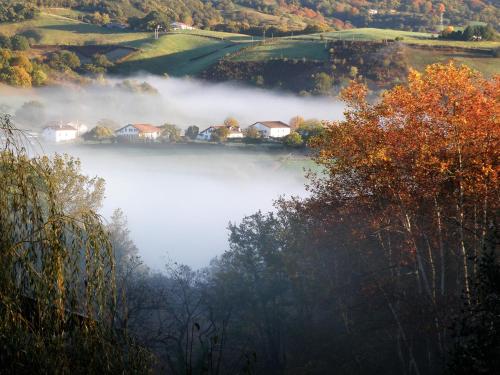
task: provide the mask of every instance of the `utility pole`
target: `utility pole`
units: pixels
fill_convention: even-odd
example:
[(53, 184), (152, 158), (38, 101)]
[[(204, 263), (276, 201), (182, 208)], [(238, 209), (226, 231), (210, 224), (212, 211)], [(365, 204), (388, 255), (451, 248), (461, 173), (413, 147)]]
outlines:
[(159, 38), (159, 32), (161, 28), (162, 30), (162, 26), (161, 25), (157, 25), (155, 29), (154, 30), (154, 36), (155, 40), (158, 40)]

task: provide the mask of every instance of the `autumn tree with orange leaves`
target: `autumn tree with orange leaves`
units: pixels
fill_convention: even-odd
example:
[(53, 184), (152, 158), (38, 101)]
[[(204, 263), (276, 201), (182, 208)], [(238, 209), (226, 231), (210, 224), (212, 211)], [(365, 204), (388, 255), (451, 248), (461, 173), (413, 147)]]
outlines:
[[(375, 104), (367, 102), (367, 87), (355, 82), (342, 93), (348, 107), (343, 121), (331, 123), (324, 136), (315, 140), (316, 161), (326, 169), (326, 177), (320, 176), (314, 180), (311, 207), (331, 207), (331, 211), (347, 220), (351, 217), (363, 218), (352, 238), (351, 246), (356, 246), (356, 236), (364, 241), (369, 238), (378, 244), (377, 250), (359, 251), (367, 264), (372, 259), (383, 260), (390, 272), (382, 273), (375, 285), (385, 296), (390, 292), (407, 293), (400, 287), (413, 285), (414, 299), (429, 312), (419, 317), (429, 333), (425, 351), (438, 352), (444, 356), (449, 312), (455, 309), (462, 293), (468, 304), (472, 303), (470, 280), (474, 279), (477, 269), (475, 260), (487, 243), (488, 233), (494, 225), (499, 211), (498, 170), (500, 127), (500, 76), (487, 80), (470, 68), (449, 63), (431, 65), (422, 73), (411, 71), (407, 84), (388, 91)], [(388, 298), (389, 307), (397, 328), (398, 345), (411, 372), (421, 373), (425, 366), (418, 362), (415, 346), (409, 333), (418, 319), (406, 322), (399, 304)]]

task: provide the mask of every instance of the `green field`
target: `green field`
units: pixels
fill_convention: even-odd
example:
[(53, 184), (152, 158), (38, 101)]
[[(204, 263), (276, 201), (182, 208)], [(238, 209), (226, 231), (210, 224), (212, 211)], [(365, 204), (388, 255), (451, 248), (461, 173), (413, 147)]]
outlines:
[(455, 53), (454, 52), (432, 51), (409, 47), (406, 51), (407, 57), (410, 64), (413, 68), (421, 71), (424, 70), (427, 65), (435, 63), (445, 63), (452, 59), (459, 64), (464, 64), (483, 73), (485, 76), (490, 77), (495, 74), (500, 74), (500, 58), (495, 58), (479, 54), (459, 52)]
[(305, 58), (309, 60), (324, 60), (328, 59), (328, 52), (325, 48), (325, 43), (318, 41), (318, 42), (295, 40), (290, 40), (282, 38), (276, 38), (270, 42), (269, 40), (264, 44), (260, 44), (246, 50), (231, 59), (234, 61), (261, 61), (276, 58), (281, 58), (298, 59)]
[(231, 39), (215, 39), (204, 36), (181, 33), (163, 35), (159, 40), (153, 40), (147, 43), (142, 43), (138, 46), (141, 50), (133, 55), (117, 67), (116, 71), (123, 74), (131, 73), (139, 71), (145, 71), (157, 74), (161, 74), (166, 73), (173, 76), (193, 75), (198, 73), (216, 62), (220, 59), (229, 54), (238, 50), (246, 45), (244, 41), (234, 41)]
[[(156, 41), (152, 33), (109, 30), (103, 27), (79, 21), (85, 13), (61, 8), (52, 8), (43, 10), (37, 19), (23, 22), (0, 25), (0, 33), (10, 35), (34, 29), (38, 35), (37, 44), (48, 45), (84, 45), (101, 44), (132, 47), (138, 51), (126, 56), (130, 51), (116, 49), (107, 56), (114, 61), (121, 60), (114, 71), (123, 74), (145, 71), (157, 74), (167, 74), (175, 76), (195, 75), (224, 57), (237, 61), (263, 61), (275, 58), (322, 60), (328, 59), (328, 53), (323, 40), (377, 40), (403, 38), (402, 42), (410, 45), (417, 44), (472, 48), (487, 50), (500, 47), (500, 42), (469, 42), (436, 40), (431, 34), (423, 33), (365, 28), (306, 35), (268, 39), (265, 44), (257, 43), (261, 38), (238, 34), (200, 30), (193, 30), (164, 34)], [(410, 64), (419, 69), (430, 63), (446, 61), (451, 58), (469, 65), (489, 75), (500, 72), (500, 59), (489, 57), (485, 54), (456, 53), (440, 51), (427, 51), (409, 46), (407, 56)], [(231, 55), (241, 49), (250, 45), (240, 53)], [(269, 22), (276, 20), (270, 16)], [(256, 44), (252, 48), (252, 41)]]
[(42, 12), (40, 16), (34, 20), (16, 23), (4, 24), (0, 24), (0, 33), (8, 35), (13, 35), (28, 30), (35, 30), (39, 33), (40, 37), (38, 44), (54, 45), (73, 45), (96, 44), (120, 44), (148, 39), (152, 37), (151, 33), (135, 32), (117, 32), (95, 25), (84, 23), (74, 19), (63, 16)]
[(294, 36), (293, 39), (321, 39), (321, 37), (328, 39), (371, 41), (389, 39), (394, 39), (398, 37), (403, 38), (402, 43), (432, 45), (455, 47), (488, 49), (500, 47), (500, 42), (494, 41), (469, 42), (467, 41), (454, 41), (442, 40), (432, 37), (432, 34), (428, 33), (415, 32), (385, 29), (363, 28), (353, 29), (315, 34)]
[[(478, 70), (488, 76), (495, 74), (500, 74), (500, 58), (494, 58), (491, 54), (491, 49), (500, 48), (500, 42), (493, 42), (489, 41), (481, 42), (446, 41), (433, 39), (431, 34), (414, 32), (365, 28), (307, 35), (300, 35), (291, 37), (275, 38), (271, 41), (247, 49), (232, 58), (233, 61), (263, 61), (273, 58), (305, 58), (309, 60), (326, 60), (328, 56), (324, 42), (334, 40), (365, 41), (379, 41), (398, 37), (403, 38), (402, 42), (407, 45), (406, 55), (411, 66), (420, 70), (424, 69), (426, 65), (438, 62), (446, 62), (452, 59)], [(455, 47), (477, 50), (476, 52), (460, 50), (456, 51), (423, 49), (428, 46)], [(421, 49), (413, 45), (423, 45)]]
[[(37, 19), (20, 23), (4, 24), (0, 25), (0, 33), (11, 35), (28, 30), (36, 30), (40, 38), (36, 43), (46, 45), (68, 45), (109, 44), (121, 46), (133, 47), (139, 50), (116, 69), (119, 73), (128, 73), (143, 71), (159, 74), (167, 73), (176, 76), (195, 74), (214, 63), (224, 56), (245, 46), (245, 42), (249, 42), (251, 38), (245, 35), (201, 30), (194, 30), (170, 33), (162, 35), (159, 40), (155, 40), (152, 33), (109, 30), (103, 27), (82, 22), (77, 20), (80, 13), (60, 8), (42, 12)], [(111, 53), (108, 57), (115, 60), (124, 56)]]

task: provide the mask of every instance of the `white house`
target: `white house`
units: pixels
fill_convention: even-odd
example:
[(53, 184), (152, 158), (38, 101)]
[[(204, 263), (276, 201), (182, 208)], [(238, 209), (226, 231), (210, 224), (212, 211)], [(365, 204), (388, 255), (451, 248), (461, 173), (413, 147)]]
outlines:
[(378, 10), (376, 9), (369, 9), (368, 12), (369, 15), (374, 15), (378, 14)]
[(290, 126), (280, 121), (260, 121), (262, 122), (257, 122), (250, 126), (250, 128), (256, 128), (260, 132), (263, 137), (268, 138), (281, 138), (289, 135), (291, 131)]
[(191, 26), (184, 23), (178, 22), (174, 22), (170, 24), (173, 30), (192, 30), (195, 28)]
[(131, 141), (140, 139), (145, 140), (156, 140), (161, 134), (161, 129), (155, 126), (148, 124), (129, 124), (115, 131), (118, 137), (127, 139)]
[(233, 139), (242, 138), (244, 137), (243, 133), (239, 127), (234, 127), (223, 125), (219, 125), (221, 126), (211, 126), (208, 128), (200, 132), (197, 137), (198, 140), (210, 141), (212, 136), (212, 134), (216, 129), (225, 127), (228, 128), (229, 132), (227, 138), (229, 139)]
[(76, 129), (77, 131), (77, 136), (80, 136), (85, 133), (89, 130), (87, 125), (84, 124), (79, 122), (80, 121), (76, 121), (72, 122), (69, 122), (66, 124)]
[(62, 123), (58, 125), (53, 125), (47, 126), (43, 129), (42, 134), (43, 138), (48, 141), (57, 143), (66, 141), (70, 141), (75, 140), (78, 134), (78, 130), (68, 124), (64, 125)]

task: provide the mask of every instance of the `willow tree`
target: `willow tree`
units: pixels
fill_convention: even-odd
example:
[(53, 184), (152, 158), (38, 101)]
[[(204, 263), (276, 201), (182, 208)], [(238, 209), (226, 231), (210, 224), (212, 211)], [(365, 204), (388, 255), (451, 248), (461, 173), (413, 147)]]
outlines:
[[(106, 230), (93, 204), (84, 205), (83, 200), (99, 197), (102, 181), (88, 180), (79, 173), (79, 163), (72, 158), (59, 156), (52, 160), (45, 157), (31, 157), (24, 147), (23, 134), (15, 129), (8, 116), (1, 116), (0, 122), (0, 243), (0, 368), (11, 373), (33, 373), (37, 372), (56, 373), (121, 373), (129, 371), (145, 370), (147, 356), (127, 339), (126, 333), (112, 330), (115, 299), (113, 254)], [(72, 196), (67, 196), (68, 191), (74, 192)]]

